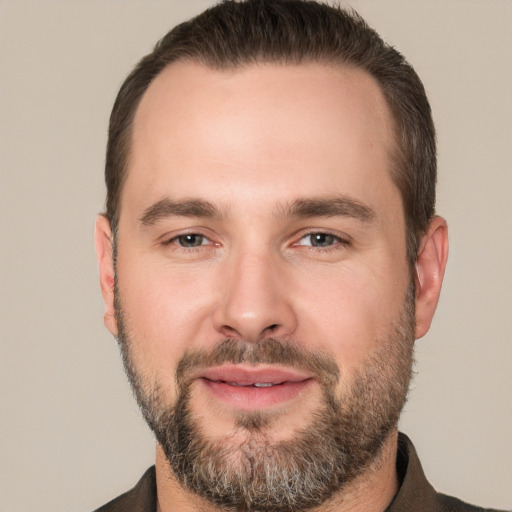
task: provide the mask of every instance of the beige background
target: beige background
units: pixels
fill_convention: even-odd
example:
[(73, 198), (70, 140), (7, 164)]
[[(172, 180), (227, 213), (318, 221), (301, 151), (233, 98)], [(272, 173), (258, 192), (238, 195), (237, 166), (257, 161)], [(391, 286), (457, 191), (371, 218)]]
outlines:
[[(102, 326), (102, 311), (92, 239), (94, 216), (102, 208), (104, 191), (102, 173), (108, 114), (117, 90), (129, 69), (172, 25), (207, 6), (210, 1), (101, 0), (0, 0), (0, 110), (1, 228), (0, 512), (89, 511), (131, 486), (153, 459), (153, 442), (136, 409), (124, 377), (115, 342)], [(431, 333), (417, 344), (418, 373), (401, 426), (414, 439), (431, 482), (439, 489), (488, 506), (512, 509), (512, 313), (512, 275), (510, 264), (512, 249), (512, 31), (512, 0), (353, 0), (351, 4), (410, 59), (423, 79), (430, 96), (438, 129), (440, 166), (438, 211), (447, 217), (451, 230), (452, 249), (443, 296)]]

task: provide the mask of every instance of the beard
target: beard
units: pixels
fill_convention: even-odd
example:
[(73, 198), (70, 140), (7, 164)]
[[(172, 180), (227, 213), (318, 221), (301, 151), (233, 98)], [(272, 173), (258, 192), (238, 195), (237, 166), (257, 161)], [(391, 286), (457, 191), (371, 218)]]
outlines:
[[(183, 487), (213, 505), (226, 510), (240, 511), (283, 512), (304, 511), (325, 503), (337, 493), (341, 496), (344, 488), (376, 463), (391, 432), (396, 428), (401, 411), (405, 403), (412, 372), (414, 332), (414, 288), (411, 284), (399, 317), (383, 339), (377, 340), (375, 352), (368, 357), (364, 368), (353, 376), (350, 382), (344, 383), (343, 371), (329, 354), (309, 350), (302, 345), (278, 338), (271, 338), (252, 343), (237, 339), (225, 339), (210, 351), (187, 351), (179, 362), (176, 372), (176, 400), (171, 403), (157, 382), (153, 382), (150, 375), (141, 375), (134, 360), (132, 347), (134, 343), (122, 305), (117, 287), (115, 303), (119, 342), (127, 375), (142, 413), (166, 456), (173, 474)], [(322, 404), (314, 410), (307, 425), (295, 431), (289, 440), (273, 441), (271, 434), (272, 414), (264, 411), (246, 411), (235, 414), (236, 434), (243, 433), (235, 443), (226, 432), (226, 437), (210, 439), (191, 407), (193, 380), (189, 377), (194, 370), (224, 363), (275, 364), (308, 370), (321, 386)], [(344, 385), (337, 397), (336, 386), (340, 380)]]

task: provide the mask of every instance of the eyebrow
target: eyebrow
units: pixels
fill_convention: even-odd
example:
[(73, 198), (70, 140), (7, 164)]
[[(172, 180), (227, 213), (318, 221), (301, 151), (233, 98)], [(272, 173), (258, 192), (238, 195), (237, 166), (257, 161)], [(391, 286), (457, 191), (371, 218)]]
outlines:
[[(371, 222), (375, 217), (375, 210), (350, 197), (337, 195), (317, 198), (297, 198), (285, 206), (278, 209), (278, 217), (291, 217), (306, 218), (317, 217), (335, 217), (340, 216), (354, 218), (366, 223)], [(166, 218), (173, 217), (189, 217), (213, 219), (223, 217), (220, 210), (208, 201), (200, 199), (194, 199), (174, 200), (170, 198), (164, 198), (145, 209), (139, 220), (144, 227), (149, 227)]]
[(368, 206), (348, 196), (337, 196), (332, 196), (316, 198), (299, 198), (291, 202), (280, 214), (284, 216), (304, 218), (317, 217), (335, 217), (339, 216), (346, 217), (350, 217), (366, 223), (372, 222), (376, 215), (375, 211)]
[(154, 225), (160, 220), (170, 217), (186, 217), (209, 218), (216, 218), (222, 216), (219, 210), (211, 203), (205, 200), (195, 199), (173, 200), (169, 198), (164, 198), (145, 209), (139, 220), (143, 226), (148, 227)]

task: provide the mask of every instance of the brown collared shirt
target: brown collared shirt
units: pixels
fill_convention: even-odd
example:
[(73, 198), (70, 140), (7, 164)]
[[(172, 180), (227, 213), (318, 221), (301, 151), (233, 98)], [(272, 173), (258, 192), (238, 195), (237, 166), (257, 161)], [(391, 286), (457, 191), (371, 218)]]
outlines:
[[(399, 434), (399, 438), (397, 458), (397, 471), (401, 484), (398, 492), (385, 512), (500, 512), (495, 510), (478, 507), (468, 504), (456, 498), (437, 493), (427, 480), (425, 476), (415, 449), (411, 441), (403, 434)], [(150, 467), (134, 488), (95, 511), (96, 512), (156, 512), (156, 482), (155, 467)]]

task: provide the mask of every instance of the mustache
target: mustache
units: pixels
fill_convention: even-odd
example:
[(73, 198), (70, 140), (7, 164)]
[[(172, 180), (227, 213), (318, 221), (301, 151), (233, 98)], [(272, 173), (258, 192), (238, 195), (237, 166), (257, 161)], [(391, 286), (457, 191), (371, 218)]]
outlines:
[(176, 371), (176, 382), (179, 389), (187, 388), (191, 374), (197, 370), (221, 365), (225, 363), (240, 364), (245, 363), (254, 365), (259, 364), (276, 364), (308, 371), (319, 381), (326, 386), (334, 386), (340, 379), (340, 370), (333, 357), (324, 352), (308, 350), (296, 343), (278, 338), (268, 338), (257, 342), (250, 342), (240, 339), (224, 339), (210, 350), (187, 350), (179, 362)]

